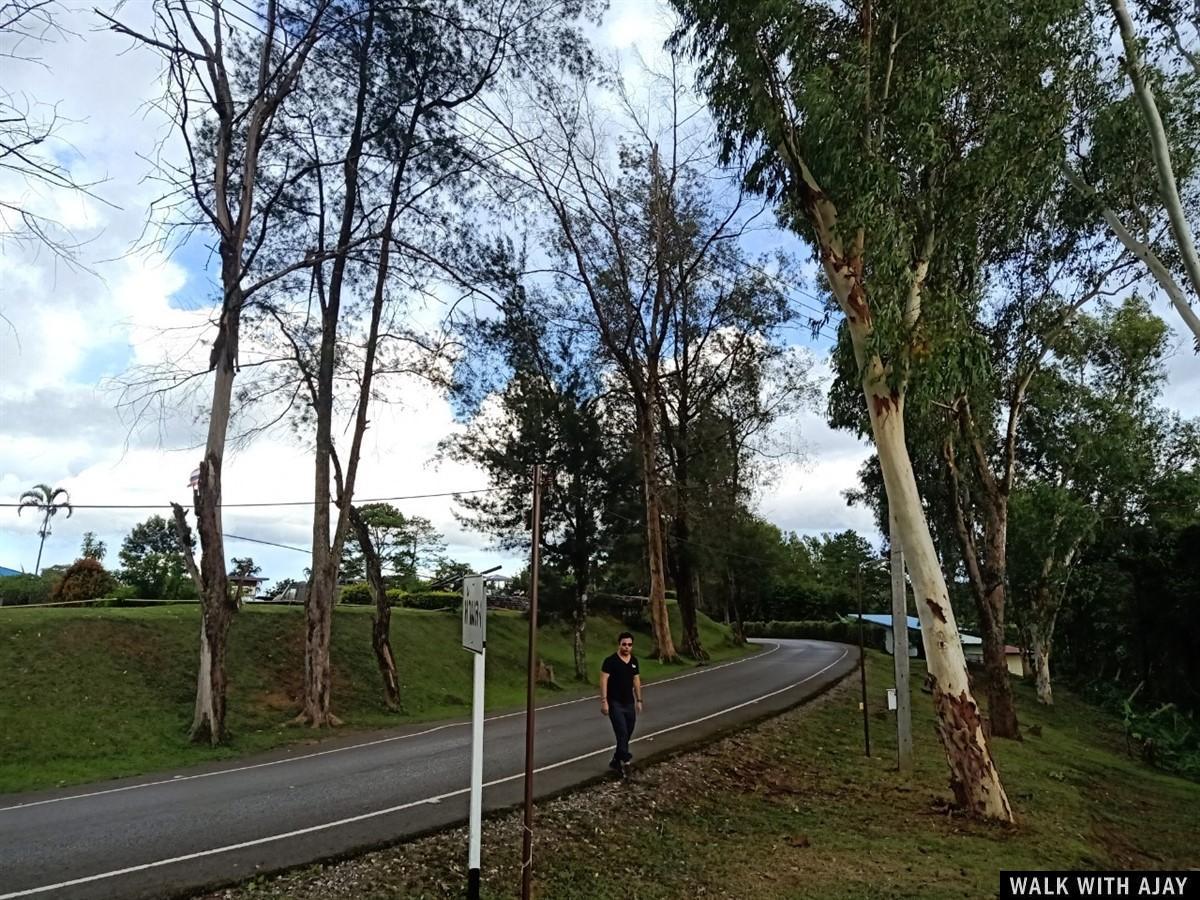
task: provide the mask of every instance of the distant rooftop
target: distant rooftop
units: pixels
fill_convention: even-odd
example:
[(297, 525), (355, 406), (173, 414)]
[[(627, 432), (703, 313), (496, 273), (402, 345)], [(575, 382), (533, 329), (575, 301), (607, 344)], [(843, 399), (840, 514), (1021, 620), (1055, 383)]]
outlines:
[(12, 569), (4, 566), (0, 566), (0, 577), (4, 577), (15, 576), (23, 573), (18, 570)]
[[(864, 614), (862, 617), (864, 621), (871, 622), (887, 628), (892, 628), (892, 616), (888, 614)], [(982, 638), (959, 631), (963, 645), (975, 645), (982, 644)], [(912, 616), (907, 616), (907, 625), (909, 630), (920, 632), (921, 628), (919, 618)], [(852, 613), (845, 617), (852, 619), (858, 619), (858, 613)]]

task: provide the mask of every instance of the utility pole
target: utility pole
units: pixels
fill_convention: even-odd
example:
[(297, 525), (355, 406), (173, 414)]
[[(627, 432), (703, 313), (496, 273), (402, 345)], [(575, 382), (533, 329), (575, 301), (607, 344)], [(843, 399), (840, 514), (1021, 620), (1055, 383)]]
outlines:
[(908, 644), (907, 607), (907, 591), (905, 578), (903, 549), (899, 539), (899, 530), (893, 513), (889, 518), (889, 533), (892, 601), (892, 625), (897, 725), (897, 757), (898, 771), (905, 775), (911, 774), (913, 762), (910, 683), (910, 664)]
[(540, 570), (541, 506), (543, 469), (539, 463), (533, 466), (532, 550), (530, 589), (527, 688), (526, 736), (524, 785), (524, 820), (522, 854), (522, 877), (521, 894), (522, 900), (530, 900), (531, 894), (533, 826), (533, 786), (536, 670), (537, 664), (536, 647), (538, 612), (538, 589)]
[(871, 755), (870, 746), (867, 692), (867, 683), (865, 667), (864, 613), (863, 604), (862, 572), (860, 565), (856, 574), (856, 585), (858, 597), (859, 613), (859, 635), (861, 686), (861, 703), (863, 719), (865, 754), (869, 759)]

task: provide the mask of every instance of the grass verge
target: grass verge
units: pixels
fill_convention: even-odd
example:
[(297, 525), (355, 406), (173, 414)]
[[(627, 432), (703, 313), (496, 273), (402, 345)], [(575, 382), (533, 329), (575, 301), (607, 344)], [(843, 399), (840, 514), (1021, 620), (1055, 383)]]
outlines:
[[(193, 709), (200, 615), (197, 606), (169, 606), (145, 609), (5, 609), (0, 612), (0, 794), (129, 775), (244, 755), (299, 741), (315, 741), (317, 733), (287, 724), (299, 709), (303, 667), (303, 611), (296, 607), (246, 606), (233, 621), (228, 655), (230, 744), (216, 749), (189, 744), (186, 735)], [(386, 710), (370, 641), (371, 610), (344, 606), (336, 609), (333, 632), (334, 710), (352, 731), (469, 715), (472, 661), (460, 644), (461, 619), (454, 613), (398, 609), (393, 612), (391, 637), (401, 673), (404, 709), (399, 715)], [(489, 614), (487, 706), (492, 709), (520, 706), (525, 700), (527, 622), (519, 614), (495, 610)], [(575, 681), (570, 629), (552, 624), (539, 630), (539, 656), (553, 667), (561, 692), (541, 687), (540, 696), (566, 696), (591, 689)], [(589, 671), (597, 672), (602, 658), (613, 650), (621, 624), (613, 619), (597, 617), (588, 620)], [(726, 629), (702, 617), (702, 642), (716, 661), (749, 652), (732, 644)], [(642, 670), (647, 682), (679, 670), (647, 661)], [(647, 655), (651, 638), (640, 636), (634, 651)], [(677, 610), (672, 606), (673, 628), (679, 633)]]
[[(1000, 869), (1186, 868), (1200, 866), (1200, 785), (1149, 769), (1126, 755), (1117, 723), (1058, 688), (1055, 708), (1040, 707), (1024, 684), (1016, 689), (1025, 740), (994, 742), (995, 754), (1019, 823), (1013, 828), (970, 821), (949, 810), (944, 759), (935, 736), (930, 698), (914, 690), (915, 772), (907, 782), (895, 772), (895, 735), (891, 714), (876, 706), (870, 717), (873, 756), (864, 757), (858, 678), (852, 675), (820, 699), (736, 735), (650, 766), (629, 783), (607, 783), (544, 803), (538, 810), (535, 851), (536, 895), (541, 898), (676, 900), (682, 897), (759, 898), (952, 898), (997, 896)], [(459, 828), (337, 863), (312, 866), (208, 895), (208, 900), (354, 900), (462, 896), (467, 848), (465, 829)], [(484, 896), (505, 898), (519, 895), (521, 827), (519, 811), (490, 818), (484, 828)], [(871, 704), (880, 703), (891, 680), (891, 658), (870, 650), (868, 660)], [(923, 670), (914, 664), (913, 684), (921, 685)]]

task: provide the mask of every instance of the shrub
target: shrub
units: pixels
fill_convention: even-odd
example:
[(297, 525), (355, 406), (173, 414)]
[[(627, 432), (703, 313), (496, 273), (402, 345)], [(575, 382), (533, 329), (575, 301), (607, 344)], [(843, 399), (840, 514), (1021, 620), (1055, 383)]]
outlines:
[(1144, 711), (1133, 708), (1132, 699), (1123, 703), (1123, 722), (1130, 751), (1136, 748), (1142, 759), (1150, 765), (1200, 781), (1200, 730), (1191, 714), (1183, 714), (1170, 702), (1153, 711)]
[(31, 574), (22, 573), (18, 575), (0, 578), (0, 600), (5, 605), (19, 605), (43, 603), (48, 601), (53, 587), (52, 579), (41, 577)]
[(116, 587), (116, 582), (113, 576), (107, 572), (99, 561), (91, 558), (81, 558), (69, 567), (55, 587), (51, 597), (52, 602), (83, 602), (103, 597)]
[(462, 598), (460, 593), (451, 591), (419, 591), (410, 593), (402, 593), (399, 601), (404, 607), (427, 610), (433, 610), (449, 608), (456, 608), (461, 606)]
[[(772, 621), (768, 622), (750, 621), (742, 623), (746, 637), (770, 638), (783, 638), (821, 640), (852, 644), (858, 644), (858, 622), (835, 622), (802, 620), (800, 621)], [(865, 626), (864, 639), (866, 646), (884, 651), (887, 629), (880, 625), (868, 622)]]
[(359, 605), (372, 605), (373, 601), (368, 584), (364, 581), (341, 586), (339, 598), (339, 602), (344, 604)]

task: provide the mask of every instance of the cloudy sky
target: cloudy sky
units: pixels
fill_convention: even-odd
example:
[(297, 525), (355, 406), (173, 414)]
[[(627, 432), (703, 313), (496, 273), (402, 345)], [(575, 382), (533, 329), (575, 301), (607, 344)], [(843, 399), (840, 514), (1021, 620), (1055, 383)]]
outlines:
[[(21, 65), (0, 56), (0, 84), (46, 103), (56, 103), (64, 124), (52, 152), (80, 182), (97, 182), (97, 199), (50, 192), (0, 179), (0, 191), (59, 220), (86, 242), (79, 254), (87, 269), (65, 265), (50, 254), (11, 241), (0, 247), (0, 330), (0, 502), (14, 503), (22, 492), (39, 481), (68, 489), (77, 509), (69, 520), (57, 519), (43, 556), (43, 566), (75, 559), (83, 531), (93, 530), (109, 545), (111, 561), (129, 527), (172, 501), (189, 502), (187, 479), (198, 459), (203, 427), (185, 404), (164, 419), (164, 427), (133, 427), (120, 413), (113, 381), (134, 367), (193, 351), (197, 327), (206, 323), (213, 282), (198, 251), (166, 254), (143, 247), (149, 207), (160, 191), (148, 161), (170, 132), (151, 104), (161, 93), (158, 58), (99, 28), (95, 15), (83, 7), (65, 23), (74, 34), (37, 50), (45, 65)], [(368, 434), (358, 496), (366, 499), (484, 488), (483, 474), (457, 464), (432, 465), (435, 443), (456, 426), (448, 404), (434, 392), (414, 382), (393, 405), (377, 407)], [(855, 528), (875, 536), (870, 514), (847, 507), (840, 493), (856, 483), (855, 473), (867, 451), (853, 437), (830, 431), (815, 409), (787, 426), (806, 451), (807, 461), (786, 463), (760, 499), (760, 512), (782, 528), (809, 533)], [(285, 432), (260, 438), (227, 458), (225, 498), (228, 503), (305, 500), (311, 496), (312, 464), (301, 446)], [(653, 59), (670, 24), (666, 14), (644, 0), (615, 1), (595, 39), (608, 52)], [(309, 542), (311, 521), (303, 507), (227, 509), (227, 533), (301, 547)], [(450, 556), (483, 566), (498, 561), (484, 536), (464, 532), (455, 522), (448, 497), (397, 501), (403, 511), (428, 517), (447, 535)], [(0, 507), (0, 566), (32, 571), (38, 548), (37, 517)], [(1190, 414), (1200, 413), (1200, 364), (1183, 349), (1172, 360), (1168, 402)], [(308, 561), (304, 553), (230, 540), (229, 555), (253, 555), (268, 578), (297, 577)], [(823, 371), (826, 341), (810, 345)], [(143, 509), (86, 509), (85, 505), (145, 505)], [(127, 4), (126, 15), (144, 14), (147, 2)], [(500, 558), (511, 571), (519, 561)]]

